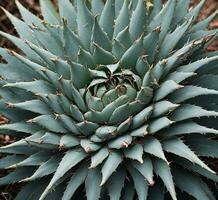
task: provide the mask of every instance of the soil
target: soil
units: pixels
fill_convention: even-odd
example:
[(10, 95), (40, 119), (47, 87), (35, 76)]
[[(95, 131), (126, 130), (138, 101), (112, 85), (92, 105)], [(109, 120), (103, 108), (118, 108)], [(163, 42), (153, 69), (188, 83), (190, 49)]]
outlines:
[[(14, 184), (16, 185), (12, 185), (2, 188), (0, 188), (0, 200), (13, 200), (16, 195), (17, 191), (19, 191), (19, 184)], [(203, 10), (202, 11), (200, 16), (198, 19), (199, 21), (205, 18), (217, 10), (218, 6), (218, 0), (207, 0)], [(16, 35), (16, 32), (9, 20), (2, 10), (0, 10), (0, 30), (11, 34)], [(19, 0), (23, 5), (35, 14), (41, 17), (39, 5), (39, 1), (37, 0)], [(7, 10), (14, 15), (20, 17), (20, 15), (16, 7), (14, 0), (0, 0), (0, 6)], [(10, 49), (17, 50), (17, 48), (11, 43), (5, 39), (0, 37), (0, 47), (4, 47)], [(3, 145), (11, 143), (15, 139), (8, 137), (10, 136), (4, 136), (0, 135), (0, 146)], [(207, 160), (207, 163), (211, 164), (212, 168), (214, 169), (218, 168), (218, 161), (212, 160)], [(211, 29), (218, 28), (218, 15), (217, 18), (210, 24), (209, 28)], [(208, 49), (210, 51), (218, 50), (218, 40), (211, 45)], [(0, 124), (7, 123), (7, 119), (1, 116), (0, 117)], [(1, 177), (8, 173), (8, 171), (1, 171), (0, 169), (0, 177)], [(196, 5), (199, 1), (200, 0), (192, 0), (192, 6)], [(57, 3), (57, 0), (54, 0), (55, 3)]]

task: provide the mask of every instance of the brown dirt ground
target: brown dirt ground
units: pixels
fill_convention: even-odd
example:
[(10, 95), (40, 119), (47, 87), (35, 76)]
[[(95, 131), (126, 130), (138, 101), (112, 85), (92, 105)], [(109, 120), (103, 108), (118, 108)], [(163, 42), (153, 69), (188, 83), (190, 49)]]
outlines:
[[(19, 189), (19, 184), (14, 184), (16, 185), (9, 186), (2, 188), (0, 188), (0, 200), (13, 200), (16, 195), (16, 194)], [(198, 20), (202, 20), (203, 19), (215, 11), (218, 7), (218, 0), (207, 0), (205, 5)], [(2, 30), (5, 32), (16, 35), (16, 32), (8, 19), (2, 10), (0, 10), (0, 30)], [(20, 0), (20, 2), (28, 8), (34, 13), (41, 17), (40, 13), (39, 2), (38, 0)], [(20, 16), (14, 2), (14, 0), (0, 0), (0, 6), (6, 9), (13, 14), (17, 16)], [(8, 41), (2, 38), (0, 38), (0, 46), (3, 47), (10, 49), (16, 50), (16, 47)], [(14, 140), (8, 136), (4, 136), (0, 135), (0, 145), (7, 144), (11, 143)], [(208, 50), (211, 51), (218, 50), (218, 40), (217, 40), (210, 46)], [(218, 17), (210, 24), (210, 28), (218, 28)], [(218, 161), (210, 160), (206, 161), (210, 163), (211, 163), (212, 168), (217, 168), (218, 166)], [(7, 119), (1, 116), (0, 117), (0, 124), (6, 123)], [(200, 0), (192, 0), (192, 5), (196, 5), (199, 1)], [(4, 175), (5, 175), (6, 171), (0, 171), (0, 177)], [(54, 0), (55, 3), (58, 0)]]

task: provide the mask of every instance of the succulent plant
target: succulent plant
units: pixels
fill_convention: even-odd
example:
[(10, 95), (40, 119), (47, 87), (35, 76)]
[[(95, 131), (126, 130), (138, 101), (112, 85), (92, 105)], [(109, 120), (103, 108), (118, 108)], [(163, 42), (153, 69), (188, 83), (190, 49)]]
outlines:
[(200, 22), (195, 21), (205, 1), (201, 1), (197, 6), (189, 10), (189, 0), (183, 1), (170, 0), (165, 4), (160, 0), (155, 0), (146, 7), (144, 0), (94, 0), (90, 1), (80, 0), (75, 1), (59, 0), (59, 12), (57, 12), (50, 0), (40, 0), (44, 21), (34, 15), (18, 2), (16, 2), (24, 21), (5, 11), (20, 37), (16, 37), (3, 32), (0, 35), (12, 41), (23, 53), (19, 53), (0, 47), (0, 54), (4, 60), (0, 67), (1, 82), (0, 95), (0, 113), (9, 119), (9, 123), (0, 126), (1, 133), (15, 137), (17, 142), (1, 147), (0, 151), (3, 156), (0, 162), (0, 169), (15, 169), (0, 180), (0, 185), (6, 185), (18, 182), (25, 183), (16, 200), (32, 199), (79, 200), (85, 199), (90, 200), (143, 200), (184, 199), (215, 200), (217, 196), (214, 182), (218, 182), (217, 173), (202, 161), (206, 157), (218, 158), (218, 143), (212, 138), (218, 134), (217, 118), (218, 114), (218, 53), (204, 51), (217, 36), (216, 30), (207, 30), (208, 25), (217, 12)]

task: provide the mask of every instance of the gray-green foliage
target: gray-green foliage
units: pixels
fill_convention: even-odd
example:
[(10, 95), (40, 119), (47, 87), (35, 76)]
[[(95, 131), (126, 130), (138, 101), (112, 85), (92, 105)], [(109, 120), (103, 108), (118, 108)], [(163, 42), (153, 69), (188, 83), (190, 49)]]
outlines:
[(195, 8), (188, 10), (189, 0), (169, 0), (164, 6), (161, 0), (154, 0), (153, 8), (144, 6), (144, 0), (94, 0), (90, 1), (80, 0), (59, 0), (59, 13), (49, 0), (40, 0), (44, 21), (38, 18), (17, 2), (23, 21), (5, 11), (11, 21), (14, 25), (20, 37), (16, 37), (3, 32), (0, 35), (12, 41), (23, 53), (19, 54), (0, 47), (0, 54), (7, 63), (0, 63), (0, 97), (0, 113), (9, 119), (10, 123), (0, 126), (1, 133), (15, 136), (18, 141), (0, 148), (3, 157), (0, 161), (0, 169), (15, 169), (12, 173), (0, 179), (0, 185), (6, 185), (17, 182), (27, 183), (15, 200), (33, 199), (62, 200), (78, 199), (99, 200), (140, 200), (185, 199), (184, 194), (200, 200), (215, 200), (217, 196), (212, 192), (213, 185), (207, 186), (207, 181), (218, 182), (217, 174), (203, 162), (202, 156), (218, 158), (218, 143), (211, 138), (218, 134), (217, 118), (218, 112), (218, 53), (205, 53), (205, 49), (217, 36), (217, 30), (207, 30), (208, 24), (216, 16), (216, 12), (200, 23), (195, 21), (205, 1), (201, 1)]

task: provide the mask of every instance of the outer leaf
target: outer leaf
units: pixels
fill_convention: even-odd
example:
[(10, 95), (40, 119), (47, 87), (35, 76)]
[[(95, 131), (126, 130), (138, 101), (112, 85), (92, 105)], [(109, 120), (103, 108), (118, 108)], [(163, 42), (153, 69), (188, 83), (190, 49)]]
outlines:
[(103, 4), (102, 0), (98, 1), (100, 0), (92, 0), (91, 2), (92, 6), (91, 4), (92, 9), (92, 13), (93, 11), (94, 15), (98, 15), (101, 14), (102, 11), (104, 7), (104, 2)]
[(178, 85), (177, 83), (172, 80), (168, 80), (168, 81), (163, 82), (160, 87), (160, 88), (157, 89), (154, 96), (154, 100), (157, 101), (161, 100), (162, 99), (168, 95), (181, 88), (183, 86)]
[(12, 167), (19, 166), (17, 167), (24, 166), (38, 166), (47, 161), (52, 155), (52, 153), (48, 151), (40, 151), (38, 152), (34, 154), (33, 154), (24, 160), (20, 162), (14, 166), (10, 166)]
[(0, 130), (12, 130), (18, 132), (29, 133), (33, 134), (38, 131), (39, 131), (39, 126), (32, 124), (28, 124), (24, 122), (20, 122), (16, 123), (6, 124), (0, 126)]
[(89, 71), (86, 67), (82, 65), (77, 63), (72, 62), (70, 63), (71, 69), (71, 78), (72, 82), (76, 85), (75, 86), (79, 88), (79, 89), (84, 87), (87, 86), (87, 85), (90, 81), (90, 76), (91, 76)]
[(129, 31), (129, 26), (128, 26), (117, 35), (116, 40), (121, 44), (119, 45), (126, 47), (123, 49), (127, 49), (132, 45), (132, 41)]
[(176, 26), (177, 26), (177, 24), (183, 21), (185, 17), (185, 16), (188, 12), (188, 11), (190, 4), (190, 0), (186, 0), (188, 1), (182, 2), (181, 1), (177, 2), (177, 3), (174, 14), (174, 18), (173, 16), (174, 19), (172, 23), (173, 23), (173, 27)]
[(42, 80), (37, 80), (35, 81), (29, 82), (25, 82), (9, 83), (4, 86), (5, 87), (14, 87), (27, 90), (27, 91), (37, 94), (54, 94), (56, 91), (52, 86), (51, 84)]
[(86, 165), (87, 164), (83, 165), (77, 170), (76, 171), (72, 177), (71, 178), (70, 182), (68, 184), (63, 196), (62, 200), (68, 200), (72, 199), (73, 196), (78, 187), (85, 181), (87, 174), (88, 170), (88, 166)]
[(67, 23), (68, 25), (72, 30), (76, 30), (77, 26), (76, 17), (76, 11), (74, 7), (69, 0), (63, 0), (65, 1), (61, 1), (57, 2), (59, 3), (59, 11), (61, 16), (66, 18), (67, 19)]
[(46, 162), (41, 165), (34, 173), (31, 177), (26, 178), (22, 180), (22, 182), (25, 181), (31, 181), (42, 178), (43, 177), (48, 176), (50, 174), (54, 173), (58, 166), (61, 159), (62, 158), (58, 155), (55, 155), (53, 156)]
[(148, 196), (149, 198), (147, 199), (151, 200), (156, 199), (160, 200), (164, 200), (165, 194), (165, 189), (163, 185), (164, 184), (162, 184), (158, 182), (158, 183), (154, 185), (155, 186), (151, 188), (149, 192), (149, 196)]
[(146, 36), (145, 37), (143, 41), (143, 46), (146, 50), (146, 54), (148, 55), (148, 59), (149, 63), (152, 63), (154, 60), (154, 58), (157, 52), (159, 38), (160, 32), (160, 26), (156, 27), (155, 28), (151, 33)]
[(215, 12), (210, 15), (210, 16), (194, 25), (193, 26), (191, 29), (191, 31), (203, 30), (207, 28), (208, 27), (210, 22), (217, 16), (218, 12), (218, 11), (215, 11)]
[(132, 183), (130, 183), (127, 179), (125, 182), (124, 189), (122, 193), (122, 195), (121, 199), (124, 200), (133, 200), (135, 195), (134, 186), (133, 187)]
[(146, 108), (133, 117), (133, 119), (131, 127), (133, 129), (135, 129), (139, 127), (145, 123), (150, 116), (152, 112), (152, 107), (150, 106)]
[(215, 198), (213, 194), (206, 184), (198, 177), (192, 173), (190, 173), (186, 171), (181, 168), (174, 168), (173, 170), (173, 174), (176, 185), (182, 190), (186, 192), (192, 196), (199, 200), (215, 200)]
[(90, 45), (92, 29), (94, 21), (94, 18), (86, 6), (84, 2), (84, 0), (77, 0), (77, 8), (80, 12), (77, 13), (77, 25), (79, 37), (81, 41), (83, 41), (84, 46), (88, 49), (89, 49)]
[(107, 158), (109, 154), (109, 150), (105, 147), (101, 149), (91, 157), (91, 164), (90, 168), (94, 168), (100, 164)]
[(125, 52), (120, 61), (121, 66), (124, 68), (130, 69), (134, 67), (136, 64), (138, 57), (142, 55), (143, 51), (142, 52), (143, 48), (143, 40), (141, 36), (139, 39), (135, 41), (129, 49)]
[(178, 84), (187, 79), (196, 75), (197, 75), (196, 73), (192, 72), (176, 72), (178, 71), (170, 73), (167, 77), (167, 80), (172, 80)]
[(171, 196), (173, 200), (177, 200), (175, 188), (172, 176), (170, 167), (166, 164), (167, 163), (161, 160), (155, 159), (153, 163), (154, 167), (154, 170), (156, 174), (160, 176), (164, 183), (170, 193)]
[(205, 0), (201, 0), (203, 1), (199, 1), (201, 2), (189, 12), (187, 14), (185, 17), (186, 18), (192, 18), (193, 16), (193, 20), (195, 20), (199, 14), (205, 2)]
[(180, 107), (175, 111), (172, 114), (170, 118), (171, 120), (176, 121), (181, 121), (193, 118), (201, 117), (205, 117), (214, 116), (212, 117), (218, 116), (218, 113), (214, 111), (208, 111), (198, 106), (196, 106), (188, 104), (184, 104), (184, 105)]
[(46, 188), (42, 195), (41, 194), (40, 200), (46, 199), (45, 198), (50, 191), (55, 185), (58, 180), (73, 167), (79, 163), (81, 161), (87, 156), (83, 151), (69, 150), (65, 155), (61, 161), (54, 175), (49, 184)]
[(41, 115), (41, 116), (34, 118), (33, 121), (34, 122), (47, 129), (48, 130), (53, 132), (57, 132), (66, 133), (67, 131), (58, 120), (55, 119), (55, 116), (49, 115)]
[(32, 100), (28, 101), (20, 103), (13, 104), (14, 107), (29, 111), (36, 113), (43, 114), (51, 114), (51, 112), (46, 104), (39, 100)]
[(99, 200), (100, 196), (101, 188), (100, 184), (101, 182), (101, 178), (100, 169), (98, 168), (92, 168), (94, 169), (89, 169), (88, 174), (86, 178), (85, 183), (86, 192), (87, 200)]
[(160, 39), (160, 41), (162, 41), (166, 35), (170, 27), (171, 21), (172, 23), (173, 16), (175, 9), (176, 1), (174, 0), (170, 0), (166, 6), (166, 10), (162, 18), (161, 25)]
[(160, 48), (159, 57), (159, 59), (166, 57), (174, 48), (182, 37), (187, 31), (190, 26), (192, 22), (192, 18), (190, 19), (177, 28), (171, 33), (167, 35), (166, 36)]
[(116, 18), (117, 18), (121, 10), (124, 3), (124, 0), (119, 0), (121, 1), (115, 1), (115, 12)]
[(27, 24), (33, 24), (37, 26), (38, 27), (43, 28), (43, 25), (41, 24), (41, 20), (36, 16), (33, 14), (27, 9), (17, 0), (15, 2), (22, 16), (22, 17)]
[(26, 156), (20, 155), (10, 155), (5, 157), (0, 159), (1, 163), (0, 161), (0, 169), (4, 169), (16, 164), (22, 161), (26, 158)]
[(9, 174), (8, 175), (1, 178), (0, 179), (0, 186), (11, 184), (13, 184), (29, 176), (33, 173), (35, 168), (33, 167), (22, 167), (17, 169), (13, 172)]
[(106, 33), (103, 31), (99, 25), (97, 18), (96, 16), (94, 22), (94, 23), (92, 31), (92, 36), (91, 41), (97, 44), (102, 48), (108, 51), (110, 51), (111, 47), (111, 42), (108, 37)]
[(128, 148), (129, 149), (125, 149), (124, 152), (125, 157), (130, 158), (130, 159), (140, 161), (138, 162), (143, 163), (143, 157), (142, 159), (143, 155), (143, 148), (141, 144), (137, 144), (133, 146)]
[(144, 151), (157, 157), (158, 157), (167, 162), (166, 158), (163, 151), (162, 147), (159, 141), (153, 137), (149, 137), (148, 139), (147, 137), (144, 143)]
[(146, 8), (143, 0), (138, 0), (137, 6), (132, 15), (130, 22), (130, 28), (129, 30), (131, 35), (133, 39), (134, 40), (141, 36), (141, 35), (144, 31), (146, 23), (147, 14), (146, 12)]
[(11, 14), (3, 8), (3, 10), (14, 26), (20, 37), (30, 41), (32, 42), (36, 42), (36, 41), (31, 31), (31, 30), (26, 23), (23, 22)]
[(40, 198), (40, 194), (42, 193), (44, 188), (45, 188), (48, 183), (48, 180), (46, 179), (41, 179), (43, 180), (38, 180), (30, 183), (23, 187), (16, 197), (15, 200), (20, 200), (27, 199), (38, 200)]
[(199, 96), (208, 95), (212, 94), (217, 95), (218, 93), (218, 91), (210, 89), (194, 86), (186, 86), (174, 92), (169, 98), (170, 101), (174, 103), (180, 103), (192, 98)]
[(196, 153), (197, 155), (201, 156), (212, 157), (217, 158), (218, 156), (218, 143), (214, 140), (208, 138), (202, 135), (195, 136), (190, 135), (192, 136), (187, 137), (186, 140), (187, 142), (190, 146)]
[(137, 61), (135, 68), (137, 72), (140, 76), (140, 77), (144, 77), (144, 76), (148, 70), (149, 70), (150, 66), (149, 64), (146, 56), (141, 56)]
[(153, 179), (153, 165), (151, 160), (148, 156), (144, 156), (143, 159), (143, 163), (141, 164), (137, 162), (133, 161), (131, 162), (132, 166), (140, 172), (152, 187), (155, 183)]
[(85, 135), (90, 136), (88, 135), (92, 135), (99, 126), (99, 125), (88, 121), (84, 121), (82, 122), (77, 124), (78, 129)]
[[(125, 0), (122, 6), (122, 8), (119, 12), (119, 14), (115, 22), (114, 32), (114, 36), (112, 37), (116, 37), (118, 34), (119, 33), (126, 27), (129, 25), (129, 15), (128, 4), (127, 0)], [(117, 2), (116, 0), (115, 2)]]
[(107, 0), (103, 10), (100, 17), (100, 22), (99, 20), (100, 25), (105, 32), (106, 32), (110, 39), (111, 37), (112, 39), (113, 32), (113, 28), (115, 16), (115, 1), (113, 0)]
[(194, 165), (189, 161), (182, 159), (178, 159), (177, 157), (176, 162), (177, 163), (186, 169), (190, 171), (196, 172), (197, 173), (203, 176), (204, 177), (205, 177), (214, 181), (214, 182), (218, 182), (218, 177), (217, 175), (212, 173), (208, 171), (207, 171), (201, 167), (197, 165)]
[(160, 0), (154, 0), (153, 2), (153, 6), (149, 19), (149, 21), (155, 17), (161, 10), (162, 6), (162, 1)]
[(73, 134), (78, 135), (80, 134), (80, 132), (78, 128), (77, 129), (75, 122), (68, 116), (63, 114), (61, 115), (57, 115), (57, 118), (60, 118), (59, 124), (62, 125), (64, 126), (62, 127), (64, 127)]
[(26, 54), (29, 58), (34, 59), (40, 60), (38, 56), (36, 56), (38, 55), (34, 53), (25, 42), (21, 39), (11, 35), (3, 32), (1, 30), (0, 33), (1, 36), (6, 38), (14, 44)]
[(137, 195), (138, 195), (138, 199), (141, 200), (145, 200), (147, 199), (148, 191), (148, 185), (146, 181), (145, 181), (143, 177), (140, 173), (130, 166), (129, 165), (128, 170), (130, 174), (133, 179)]
[(165, 114), (167, 114), (171, 112), (178, 107), (179, 107), (179, 104), (174, 104), (169, 101), (163, 100), (164, 101), (160, 101), (154, 104), (154, 109), (152, 113), (152, 117), (157, 117), (161, 116)]
[(93, 45), (95, 46), (94, 49), (93, 56), (96, 64), (101, 64), (105, 65), (112, 64), (115, 62), (116, 58), (109, 52), (105, 50), (98, 45), (94, 43)]
[(76, 137), (72, 136), (72, 134), (65, 134), (67, 135), (63, 135), (60, 140), (60, 147), (67, 148), (71, 148), (75, 146), (79, 145), (79, 139)]
[[(110, 123), (115, 124), (120, 123), (126, 120), (130, 115), (130, 107), (128, 103), (126, 104), (125, 104), (117, 108), (112, 114), (109, 120)], [(121, 117), (120, 114), (120, 113), (123, 113)]]
[(169, 119), (170, 118), (165, 117), (162, 117), (155, 119), (149, 124), (148, 131), (149, 134), (154, 134), (159, 132), (157, 131), (160, 131), (165, 128), (169, 127), (169, 126), (174, 122)]
[(110, 200), (120, 200), (122, 188), (124, 187), (124, 185), (126, 177), (126, 170), (122, 168), (119, 168), (117, 172), (111, 176), (107, 184), (108, 192), (109, 192)]
[(44, 133), (46, 134), (44, 135), (38, 140), (42, 143), (48, 144), (59, 145), (60, 143), (60, 138), (62, 138), (58, 135), (50, 132), (46, 132), (48, 133)]
[[(102, 168), (102, 177), (103, 175), (101, 185), (103, 185), (108, 179), (111, 175), (117, 168), (122, 161), (122, 158), (120, 153), (118, 152), (111, 152), (111, 153), (105, 162)], [(107, 167), (110, 166), (112, 167)]]
[(167, 131), (163, 131), (164, 136), (172, 136), (183, 135), (195, 133), (200, 134), (208, 133), (213, 134), (218, 134), (218, 130), (212, 129), (213, 128), (208, 128), (204, 126), (202, 126), (194, 122), (190, 121), (189, 122), (185, 122), (177, 123), (168, 128)]
[(40, 6), (41, 4), (42, 13), (45, 21), (46, 19), (49, 23), (54, 24), (59, 24), (59, 17), (57, 12), (54, 6), (50, 0), (40, 0)]
[(64, 47), (66, 55), (68, 58), (73, 60), (74, 61), (76, 60), (77, 56), (78, 53), (80, 48), (82, 47), (82, 43), (81, 42), (75, 33), (68, 27), (66, 22), (64, 21), (63, 29), (64, 43)]
[(163, 143), (163, 147), (165, 151), (169, 152), (184, 158), (190, 160), (190, 161), (199, 165), (205, 169), (213, 173), (216, 173), (212, 170), (205, 164), (190, 150), (188, 146), (183, 143), (180, 139), (176, 138), (170, 138), (172, 139), (164, 140)]

